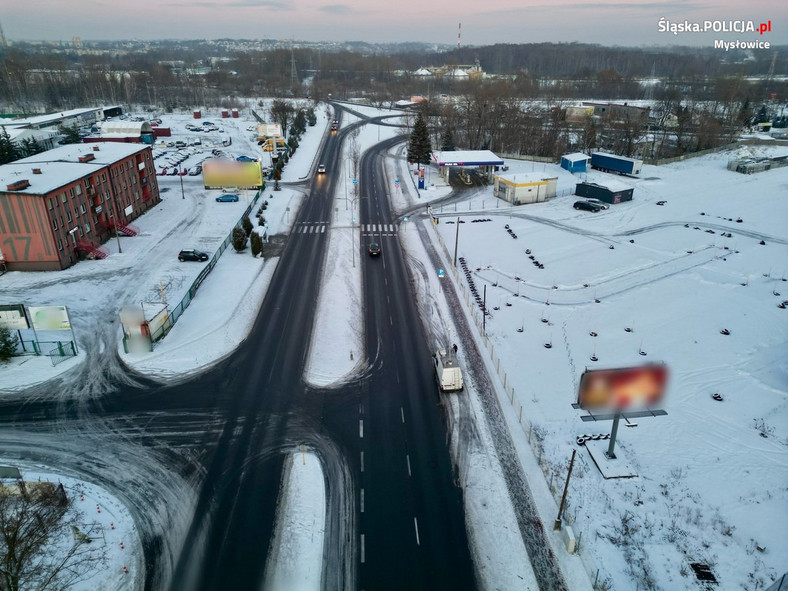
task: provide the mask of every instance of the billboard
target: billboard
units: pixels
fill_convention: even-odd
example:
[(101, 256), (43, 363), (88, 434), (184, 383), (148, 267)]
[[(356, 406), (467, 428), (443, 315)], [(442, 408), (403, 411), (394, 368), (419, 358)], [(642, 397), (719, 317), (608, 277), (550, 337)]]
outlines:
[(259, 162), (242, 162), (225, 159), (209, 159), (204, 161), (202, 169), (204, 188), (227, 188), (232, 187), (256, 189), (263, 185), (262, 170)]
[(646, 365), (636, 367), (602, 370), (588, 370), (581, 375), (578, 397), (578, 406), (584, 410), (626, 411), (641, 410), (656, 407), (662, 400), (668, 377), (667, 365)]
[(0, 305), (0, 328), (4, 328), (10, 330), (23, 330), (29, 328), (23, 305)]
[(33, 326), (37, 330), (71, 330), (71, 327), (66, 306), (45, 306), (43, 307), (28, 307), (29, 312)]

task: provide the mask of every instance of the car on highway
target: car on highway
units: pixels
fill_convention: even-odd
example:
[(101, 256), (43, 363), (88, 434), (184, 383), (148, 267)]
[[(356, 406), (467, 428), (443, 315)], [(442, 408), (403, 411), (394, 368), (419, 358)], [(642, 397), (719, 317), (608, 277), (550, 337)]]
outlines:
[(370, 243), (368, 247), (368, 253), (372, 256), (379, 256), (381, 252), (380, 244), (376, 243)]
[(324, 174), (326, 171), (326, 166), (323, 164), (319, 164), (317, 168), (318, 175), (319, 174)]
[(209, 260), (209, 255), (206, 253), (198, 250), (192, 249), (184, 249), (186, 250), (181, 250), (178, 256), (178, 260), (182, 262), (187, 261), (192, 261), (201, 262)]
[(597, 213), (602, 209), (595, 204), (587, 201), (579, 200), (581, 201), (576, 201), (573, 205), (574, 209), (578, 210), (582, 210)]
[(216, 198), (216, 202), (238, 202), (240, 197), (236, 194), (224, 194), (217, 197)]

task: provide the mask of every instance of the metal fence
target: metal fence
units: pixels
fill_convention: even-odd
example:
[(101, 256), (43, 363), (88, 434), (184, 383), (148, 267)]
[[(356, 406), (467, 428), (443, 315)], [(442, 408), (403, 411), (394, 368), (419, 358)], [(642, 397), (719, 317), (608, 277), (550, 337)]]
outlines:
[(47, 354), (50, 358), (53, 366), (55, 366), (69, 358), (76, 356), (76, 349), (73, 342), (69, 341), (70, 342), (57, 342), (57, 347), (50, 350)]
[[(201, 284), (216, 265), (221, 255), (232, 244), (232, 230), (219, 246), (213, 256), (208, 262), (194, 281), (182, 299), (169, 313), (169, 321), (164, 323), (154, 332), (150, 336), (151, 342), (154, 343), (165, 337), (175, 324), (194, 298)], [(240, 225), (242, 219), (250, 214), (262, 194), (262, 190), (258, 190), (248, 207), (239, 219), (236, 225)], [(124, 346), (126, 346), (126, 337), (124, 337)]]

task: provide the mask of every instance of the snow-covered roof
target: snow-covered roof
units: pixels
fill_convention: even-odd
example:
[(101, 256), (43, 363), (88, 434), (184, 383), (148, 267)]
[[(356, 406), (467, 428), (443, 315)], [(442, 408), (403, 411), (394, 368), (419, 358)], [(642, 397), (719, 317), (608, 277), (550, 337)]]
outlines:
[(561, 156), (563, 157), (561, 158), (571, 162), (577, 162), (583, 160), (589, 160), (590, 156), (586, 154), (582, 153), (572, 153)]
[(413, 73), (413, 75), (418, 76), (432, 76), (433, 74), (429, 69), (421, 67)]
[(441, 151), (432, 152), (431, 156), (433, 162), (441, 166), (450, 165), (470, 166), (493, 165), (501, 166), (505, 162), (490, 150), (478, 150), (476, 151), (451, 151), (439, 152)]
[(524, 185), (547, 182), (553, 180), (557, 180), (557, 176), (546, 175), (545, 173), (531, 172), (522, 172), (518, 173), (513, 173), (497, 174), (494, 176), (510, 184), (519, 185)]
[(97, 113), (103, 110), (100, 108), (80, 108), (49, 114), (10, 120), (8, 124), (19, 126), (32, 126), (44, 124), (91, 113)]
[(143, 133), (153, 133), (151, 125), (147, 122), (140, 122), (125, 120), (120, 120), (116, 121), (106, 121), (101, 123), (101, 135), (106, 136), (110, 135), (115, 136), (139, 136)]
[(612, 192), (618, 192), (633, 189), (633, 187), (622, 182), (613, 179), (596, 182), (587, 182), (583, 184), (595, 185), (606, 188)]
[[(93, 145), (81, 144), (66, 145), (0, 166), (0, 192), (6, 192), (9, 184), (25, 179), (30, 182), (30, 187), (14, 192), (33, 194), (46, 194), (74, 181), (84, 178), (100, 169), (134, 154), (149, 148), (143, 144), (105, 143), (100, 145), (98, 151), (94, 151)], [(91, 153), (95, 158), (87, 162), (79, 162), (79, 158)], [(40, 169), (40, 174), (33, 173), (33, 169)]]
[(468, 78), (469, 76), (468, 72), (464, 70), (457, 68), (454, 69), (449, 71), (446, 75), (447, 77), (462, 78)]
[(90, 162), (104, 165), (113, 163), (149, 148), (146, 144), (135, 143), (106, 142), (98, 144), (69, 144), (15, 161), (13, 164), (25, 164), (29, 163), (40, 164), (51, 162), (66, 162), (79, 163), (79, 158), (91, 153), (94, 157)]
[(33, 129), (22, 127), (14, 127), (5, 129), (11, 140), (21, 141), (25, 139), (48, 139), (60, 135), (58, 131), (48, 130)]

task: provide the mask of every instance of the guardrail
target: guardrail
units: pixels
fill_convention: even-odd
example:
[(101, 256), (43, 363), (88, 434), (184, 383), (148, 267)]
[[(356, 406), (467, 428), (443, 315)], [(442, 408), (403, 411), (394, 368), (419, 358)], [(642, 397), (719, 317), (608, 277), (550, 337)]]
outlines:
[(46, 355), (50, 357), (53, 366), (55, 366), (69, 358), (76, 356), (76, 350), (73, 343), (69, 341), (65, 343), (61, 342), (57, 342), (57, 347), (50, 350)]

